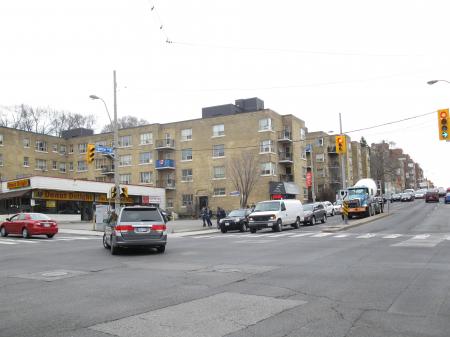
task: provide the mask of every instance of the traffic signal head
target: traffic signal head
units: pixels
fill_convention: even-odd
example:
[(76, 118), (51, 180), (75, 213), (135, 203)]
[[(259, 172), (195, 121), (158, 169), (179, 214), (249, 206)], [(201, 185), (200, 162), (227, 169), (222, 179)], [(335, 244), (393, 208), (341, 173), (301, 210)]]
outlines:
[(337, 135), (335, 139), (336, 145), (336, 153), (346, 153), (346, 136), (342, 135)]
[(95, 145), (93, 144), (88, 144), (87, 147), (87, 159), (86, 159), (88, 163), (92, 163), (94, 161), (95, 151)]
[(125, 187), (121, 187), (121, 196), (125, 197), (126, 199), (128, 196), (128, 187), (124, 186)]
[(111, 193), (111, 197), (113, 200), (116, 196), (116, 188), (117, 187), (113, 186), (110, 191)]
[(448, 128), (449, 120), (449, 109), (440, 109), (442, 110), (438, 110), (438, 118), (439, 138), (441, 140), (450, 140)]

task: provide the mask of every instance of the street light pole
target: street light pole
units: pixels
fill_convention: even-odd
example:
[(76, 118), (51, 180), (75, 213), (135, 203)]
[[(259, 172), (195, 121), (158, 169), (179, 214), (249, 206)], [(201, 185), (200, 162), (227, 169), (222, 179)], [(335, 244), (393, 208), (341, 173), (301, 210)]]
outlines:
[(119, 164), (118, 151), (118, 132), (117, 109), (117, 97), (116, 93), (117, 89), (116, 76), (116, 72), (114, 69), (113, 74), (113, 79), (114, 101), (114, 130), (113, 139), (114, 145), (113, 149), (114, 157), (113, 161), (114, 169), (114, 180), (116, 192), (115, 201), (115, 210), (118, 215), (120, 207), (120, 183), (118, 169)]
[[(342, 185), (342, 189), (346, 189), (346, 179), (345, 168), (344, 155), (347, 155), (344, 153), (342, 153), (340, 157), (341, 161), (341, 173)], [(339, 113), (340, 132), (341, 136), (342, 134), (342, 126), (341, 113)]]

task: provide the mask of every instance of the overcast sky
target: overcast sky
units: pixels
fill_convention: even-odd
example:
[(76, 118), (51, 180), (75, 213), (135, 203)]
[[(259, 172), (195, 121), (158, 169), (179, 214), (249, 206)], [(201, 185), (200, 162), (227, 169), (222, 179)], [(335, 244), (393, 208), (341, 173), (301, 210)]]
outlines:
[[(449, 1), (445, 0), (342, 0), (292, 1), (238, 0), (164, 0), (82, 0), (72, 1), (50, 0), (2, 0), (0, 6), (0, 105), (6, 106), (24, 103), (97, 116), (97, 131), (108, 121), (103, 104), (88, 98), (91, 93), (101, 96), (113, 111), (113, 69), (117, 71), (119, 116), (133, 115), (153, 123), (161, 123), (200, 118), (202, 107), (231, 103), (240, 98), (258, 97), (264, 100), (265, 106), (281, 114), (293, 114), (304, 120), (310, 131), (339, 131), (339, 112), (342, 116), (344, 132), (432, 112), (450, 105), (450, 84), (443, 82), (430, 86), (425, 83), (433, 78), (450, 80)], [(433, 114), (401, 123), (348, 134), (358, 141), (362, 135), (370, 142), (393, 141), (423, 167), (426, 176), (440, 186), (450, 186), (450, 142), (438, 141), (437, 114)]]

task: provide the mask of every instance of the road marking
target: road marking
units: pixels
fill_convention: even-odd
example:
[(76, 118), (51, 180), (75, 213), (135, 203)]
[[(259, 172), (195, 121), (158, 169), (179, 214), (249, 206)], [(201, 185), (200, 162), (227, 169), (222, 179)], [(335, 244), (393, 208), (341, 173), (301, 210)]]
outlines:
[(368, 239), (376, 236), (376, 234), (370, 233), (362, 235), (361, 235), (356, 238), (360, 239)]
[(290, 237), (294, 238), (295, 237), (302, 237), (314, 234), (314, 232), (308, 232), (306, 233), (302, 233), (290, 236)]
[(0, 240), (0, 244), (13, 245), (17, 244), (17, 243), (6, 241)]
[(445, 240), (450, 240), (450, 236), (447, 236)]
[(268, 235), (265, 237), (269, 237), (273, 238), (285, 236), (292, 235), (292, 233), (290, 232), (286, 232), (288, 233), (282, 233), (278, 234)]
[(263, 239), (259, 240), (245, 240), (233, 241), (233, 243), (264, 243), (275, 242), (275, 240), (268, 240)]
[(318, 238), (322, 237), (325, 237), (333, 235), (333, 233), (320, 233), (310, 236), (313, 237)]
[(31, 241), (27, 239), (22, 239), (16, 238), (18, 239), (14, 239), (10, 238), (12, 239), (1, 239), (7, 242), (22, 243), (33, 243), (31, 244), (38, 242), (36, 241)]
[(349, 237), (349, 234), (341, 234), (333, 236), (335, 238), (342, 238)]
[(397, 238), (402, 236), (402, 234), (389, 234), (391, 235), (387, 235), (382, 238), (384, 239), (392, 239)]
[(430, 237), (430, 234), (420, 234), (422, 235), (417, 235), (412, 238), (412, 239), (416, 239), (421, 240), (426, 239)]
[(429, 234), (424, 234), (420, 235), (417, 235), (412, 238), (393, 245), (391, 246), (400, 247), (434, 247), (441, 242), (445, 240), (445, 238), (441, 237), (434, 237)]
[(200, 239), (215, 237), (212, 235), (202, 235), (198, 236), (190, 236), (193, 238)]

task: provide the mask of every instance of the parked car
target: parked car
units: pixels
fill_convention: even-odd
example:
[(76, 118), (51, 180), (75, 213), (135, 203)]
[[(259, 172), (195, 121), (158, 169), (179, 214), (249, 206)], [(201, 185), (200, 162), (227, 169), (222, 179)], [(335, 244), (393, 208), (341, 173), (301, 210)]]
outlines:
[(404, 201), (413, 201), (415, 199), (414, 194), (413, 192), (409, 191), (407, 192), (405, 192), (401, 193), (401, 199), (402, 203)]
[(247, 231), (248, 227), (248, 217), (251, 213), (251, 209), (238, 209), (230, 212), (227, 217), (220, 219), (219, 226), (222, 233), (226, 233), (229, 230), (239, 230), (243, 232)]
[(415, 198), (418, 199), (422, 199), (424, 198), (427, 191), (426, 189), (420, 189), (415, 192)]
[(445, 197), (446, 193), (446, 191), (443, 187), (439, 187), (438, 189), (439, 197)]
[(400, 201), (401, 199), (401, 194), (399, 193), (394, 193), (392, 196), (391, 200), (392, 202), (396, 201)]
[(248, 222), (251, 233), (255, 233), (258, 229), (267, 228), (272, 228), (273, 231), (282, 231), (283, 227), (287, 225), (292, 226), (299, 229), (300, 223), (304, 221), (303, 207), (301, 201), (294, 199), (287, 199), (285, 200), (274, 200), (258, 202), (253, 211), (249, 216), (249, 222)]
[(6, 237), (10, 234), (21, 234), (25, 238), (29, 238), (35, 235), (45, 235), (49, 238), (51, 238), (58, 233), (58, 227), (57, 223), (48, 216), (44, 214), (38, 213), (18, 213), (5, 220), (0, 226), (0, 233), (2, 237)]
[(305, 204), (303, 205), (304, 215), (304, 219), (303, 223), (306, 224), (314, 225), (319, 221), (323, 222), (324, 224), (327, 220), (327, 216), (326, 211), (322, 203), (315, 203), (311, 204)]
[(115, 255), (118, 254), (120, 248), (143, 247), (156, 248), (159, 253), (164, 253), (167, 242), (167, 235), (166, 220), (158, 207), (144, 206), (126, 206), (121, 209), (118, 216), (113, 212), (107, 221), (103, 237), (103, 243), (104, 247), (111, 250), (111, 254)]
[(437, 202), (439, 202), (439, 193), (437, 189), (432, 189), (428, 190), (425, 196), (425, 202), (427, 203), (432, 201)]
[(322, 202), (322, 203), (326, 211), (327, 216), (334, 216), (335, 214), (334, 208), (332, 203), (328, 201), (327, 201)]
[(342, 200), (337, 200), (337, 201), (333, 203), (334, 213), (337, 214), (341, 214), (342, 212)]
[(447, 192), (445, 197), (444, 200), (445, 204), (450, 203), (450, 192)]

